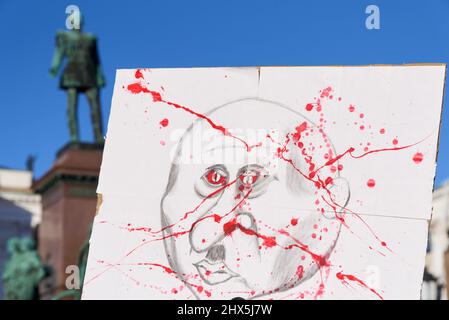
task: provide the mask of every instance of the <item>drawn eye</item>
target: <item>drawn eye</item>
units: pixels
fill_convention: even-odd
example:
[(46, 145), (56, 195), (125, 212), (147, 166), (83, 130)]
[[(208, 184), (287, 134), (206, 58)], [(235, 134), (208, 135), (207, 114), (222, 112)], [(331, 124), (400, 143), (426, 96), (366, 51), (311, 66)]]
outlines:
[(240, 181), (245, 185), (251, 185), (255, 183), (258, 180), (259, 176), (259, 172), (252, 170), (248, 170), (244, 172), (239, 176)]
[(265, 168), (259, 165), (255, 164), (251, 164), (246, 166), (239, 171), (238, 175), (239, 191), (250, 189), (252, 190), (251, 197), (255, 197), (265, 192), (266, 188), (271, 181), (269, 173)]
[(225, 184), (227, 180), (227, 174), (222, 170), (218, 168), (211, 168), (203, 177), (208, 184), (212, 186), (219, 186)]

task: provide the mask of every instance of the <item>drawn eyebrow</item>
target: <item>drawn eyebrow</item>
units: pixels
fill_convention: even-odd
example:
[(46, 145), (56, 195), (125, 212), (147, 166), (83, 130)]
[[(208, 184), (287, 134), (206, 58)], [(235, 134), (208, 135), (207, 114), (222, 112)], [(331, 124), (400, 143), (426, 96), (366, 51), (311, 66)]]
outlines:
[(238, 175), (244, 171), (247, 170), (254, 170), (254, 169), (265, 172), (269, 175), (270, 175), (270, 172), (266, 168), (269, 163), (270, 162), (265, 162), (267, 163), (258, 164), (254, 164), (256, 163), (246, 165), (240, 168), (237, 173)]
[(211, 169), (218, 168), (219, 168), (226, 172), (228, 175), (228, 172), (225, 165), (223, 164), (215, 164), (213, 165), (208, 167), (204, 170), (207, 171)]
[(242, 167), (238, 170), (238, 173), (242, 173), (240, 172), (254, 169), (260, 170), (264, 170), (266, 171), (266, 169), (264, 167), (264, 166), (257, 164), (250, 164), (246, 165)]

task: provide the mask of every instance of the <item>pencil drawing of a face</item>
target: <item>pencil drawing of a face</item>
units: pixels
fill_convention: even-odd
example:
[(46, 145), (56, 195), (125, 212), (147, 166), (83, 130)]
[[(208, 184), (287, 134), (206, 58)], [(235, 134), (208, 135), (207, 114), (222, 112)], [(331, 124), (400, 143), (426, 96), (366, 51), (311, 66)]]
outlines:
[(331, 141), (324, 131), (300, 114), (287, 107), (271, 101), (249, 98), (232, 102), (214, 109), (208, 113), (207, 117), (219, 120), (225, 130), (214, 130), (206, 118), (195, 121), (185, 133), (179, 143), (172, 165), (166, 190), (161, 201), (161, 215), (166, 253), (171, 267), (197, 298), (226, 299), (237, 297), (251, 298), (264, 296), (294, 288), (312, 277), (324, 266), (336, 243), (340, 230), (341, 222), (338, 216), (345, 206), (349, 197), (349, 189), (346, 181), (340, 175), (337, 162), (329, 161), (336, 155)]

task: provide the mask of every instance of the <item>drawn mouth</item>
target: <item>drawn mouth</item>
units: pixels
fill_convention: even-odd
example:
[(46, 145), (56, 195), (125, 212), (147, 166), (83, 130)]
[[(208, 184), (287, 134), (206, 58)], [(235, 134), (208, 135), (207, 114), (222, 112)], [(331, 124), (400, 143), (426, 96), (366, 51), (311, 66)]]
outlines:
[(210, 263), (208, 260), (204, 259), (194, 264), (197, 269), (199, 274), (204, 281), (208, 284), (212, 285), (225, 282), (234, 277), (238, 277), (239, 275), (230, 270), (222, 260), (216, 263)]

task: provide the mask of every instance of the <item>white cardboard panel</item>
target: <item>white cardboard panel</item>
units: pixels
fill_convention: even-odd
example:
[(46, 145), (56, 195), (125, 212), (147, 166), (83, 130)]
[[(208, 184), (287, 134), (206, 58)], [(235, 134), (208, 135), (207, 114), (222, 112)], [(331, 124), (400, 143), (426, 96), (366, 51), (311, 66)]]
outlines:
[(310, 298), (333, 299), (418, 299), (420, 293), (436, 157), (445, 69), (444, 65), (423, 66), (210, 68), (118, 70), (98, 189), (104, 200), (94, 225), (83, 299), (227, 299), (233, 297), (295, 299)]

